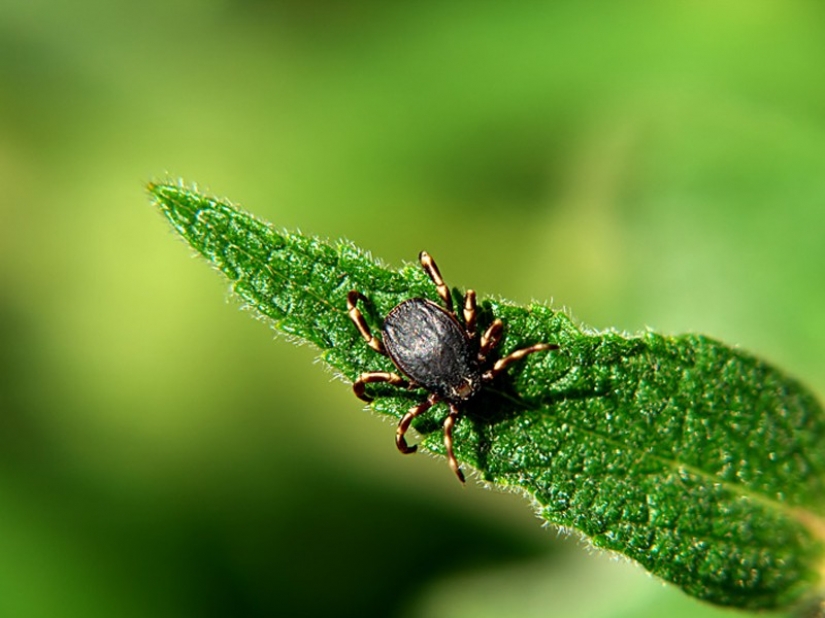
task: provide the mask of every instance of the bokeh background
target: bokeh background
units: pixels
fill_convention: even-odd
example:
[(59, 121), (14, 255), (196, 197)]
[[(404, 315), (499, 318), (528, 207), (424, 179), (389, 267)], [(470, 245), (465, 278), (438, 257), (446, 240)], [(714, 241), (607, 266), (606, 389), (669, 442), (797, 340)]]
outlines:
[(441, 460), (397, 455), (391, 426), (363, 410), (349, 389), (315, 361), (313, 349), (294, 346), (237, 308), (224, 282), (176, 238), (145, 196), (145, 181), (180, 178), (235, 201), (279, 226), (331, 238), (347, 237), (394, 266), (426, 249), (437, 258), (449, 283), (522, 302), (551, 301), (591, 327), (707, 333), (761, 354), (825, 395), (825, 5), (818, 1), (638, 2), (428, 2), (414, 3), (235, 0), (98, 1), (4, 0), (0, 13), (0, 616), (421, 616), (706, 617), (739, 615), (701, 604), (623, 561), (589, 551), (580, 540), (541, 526), (522, 497), (457, 483)]

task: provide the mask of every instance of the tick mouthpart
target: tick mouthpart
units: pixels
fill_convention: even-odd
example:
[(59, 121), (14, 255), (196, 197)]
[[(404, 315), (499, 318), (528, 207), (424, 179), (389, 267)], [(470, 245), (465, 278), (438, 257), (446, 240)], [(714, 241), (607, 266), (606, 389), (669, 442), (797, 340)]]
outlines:
[(472, 380), (468, 378), (464, 378), (463, 383), (456, 388), (454, 392), (459, 399), (463, 400), (467, 399), (474, 394), (475, 390), (475, 386)]

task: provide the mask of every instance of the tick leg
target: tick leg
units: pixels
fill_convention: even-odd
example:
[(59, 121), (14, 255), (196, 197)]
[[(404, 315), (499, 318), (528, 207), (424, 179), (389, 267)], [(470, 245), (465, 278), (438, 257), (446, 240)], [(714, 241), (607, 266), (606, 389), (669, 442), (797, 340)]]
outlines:
[(405, 439), (405, 435), (413, 419), (430, 409), (434, 404), (438, 402), (438, 397), (433, 393), (428, 399), (409, 410), (402, 418), (397, 428), (396, 437), (396, 445), (399, 451), (405, 454), (413, 453), (417, 450), (417, 445), (408, 446)]
[(411, 386), (406, 380), (396, 374), (387, 372), (368, 372), (360, 375), (353, 384), (353, 391), (358, 398), (366, 402), (371, 402), (373, 398), (365, 394), (365, 384), (370, 383), (382, 382), (405, 388)]
[(452, 433), (459, 416), (459, 409), (454, 405), (450, 403), (450, 412), (443, 424), (444, 438), (444, 442), (447, 453), (448, 463), (450, 467), (456, 475), (461, 483), (465, 483), (465, 478), (454, 455), (453, 448), (453, 437)]
[(501, 339), (503, 328), (503, 324), (500, 319), (496, 319), (482, 335), (479, 347), (478, 359), (481, 364), (486, 360), (487, 355), (497, 346)]
[(465, 329), (469, 338), (473, 339), (475, 336), (477, 305), (476, 304), (476, 294), (474, 290), (471, 289), (466, 291), (463, 314), (465, 323)]
[(359, 291), (349, 291), (347, 298), (348, 315), (357, 327), (360, 333), (370, 347), (377, 352), (387, 355), (382, 342), (372, 334), (361, 312), (357, 307), (358, 299), (367, 300)]
[(449, 289), (445, 283), (435, 262), (426, 251), (422, 251), (419, 256), (420, 262), (423, 268), (435, 284), (439, 295), (444, 303), (445, 307), (450, 313), (454, 313), (452, 299)]
[(488, 381), (493, 379), (511, 364), (525, 357), (530, 354), (541, 351), (559, 349), (558, 345), (552, 344), (540, 343), (529, 347), (520, 349), (513, 352), (507, 356), (497, 361), (491, 369), (483, 374), (483, 380)]

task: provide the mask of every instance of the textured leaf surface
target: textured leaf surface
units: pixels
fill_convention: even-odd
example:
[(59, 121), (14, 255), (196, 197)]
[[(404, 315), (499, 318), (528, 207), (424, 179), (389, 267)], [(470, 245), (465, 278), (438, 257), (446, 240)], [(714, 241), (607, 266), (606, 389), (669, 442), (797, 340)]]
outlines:
[[(634, 558), (652, 573), (707, 601), (749, 609), (783, 608), (818, 590), (822, 564), (825, 462), (825, 414), (811, 392), (770, 365), (742, 351), (698, 335), (667, 337), (650, 332), (637, 336), (590, 332), (574, 324), (568, 316), (541, 305), (521, 307), (493, 300), (481, 301), (480, 327), (499, 317), (507, 324), (500, 354), (541, 341), (559, 343), (560, 351), (533, 355), (517, 365), (469, 405), (455, 432), (457, 457), (465, 468), (474, 467), (485, 481), (523, 490), (533, 498), (541, 515), (551, 523), (581, 532), (596, 546)], [(346, 313), (346, 292), (361, 290), (371, 301), (362, 308), (375, 333), (385, 314), (402, 300), (416, 296), (438, 299), (432, 284), (417, 264), (392, 271), (349, 243), (334, 244), (276, 230), (230, 204), (169, 183), (148, 187), (158, 206), (181, 235), (229, 278), (236, 293), (280, 330), (315, 344), (326, 362), (351, 381), (363, 371), (394, 370), (389, 361), (367, 348)], [(376, 385), (374, 410), (399, 418), (423, 395)], [(414, 423), (429, 451), (444, 453), (440, 427), (447, 410), (439, 405)]]

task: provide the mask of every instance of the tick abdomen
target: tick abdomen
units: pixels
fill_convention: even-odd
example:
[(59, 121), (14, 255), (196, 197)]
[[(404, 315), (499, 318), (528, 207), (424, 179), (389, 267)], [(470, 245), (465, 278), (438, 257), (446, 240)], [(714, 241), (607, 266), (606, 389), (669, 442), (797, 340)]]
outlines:
[(382, 327), (384, 345), (391, 359), (401, 372), (407, 375), (410, 379), (447, 400), (456, 402), (468, 399), (477, 392), (480, 385), (480, 374), (475, 352), (463, 328), (452, 315), (436, 304), (426, 299), (414, 298), (397, 305), (387, 316)]

